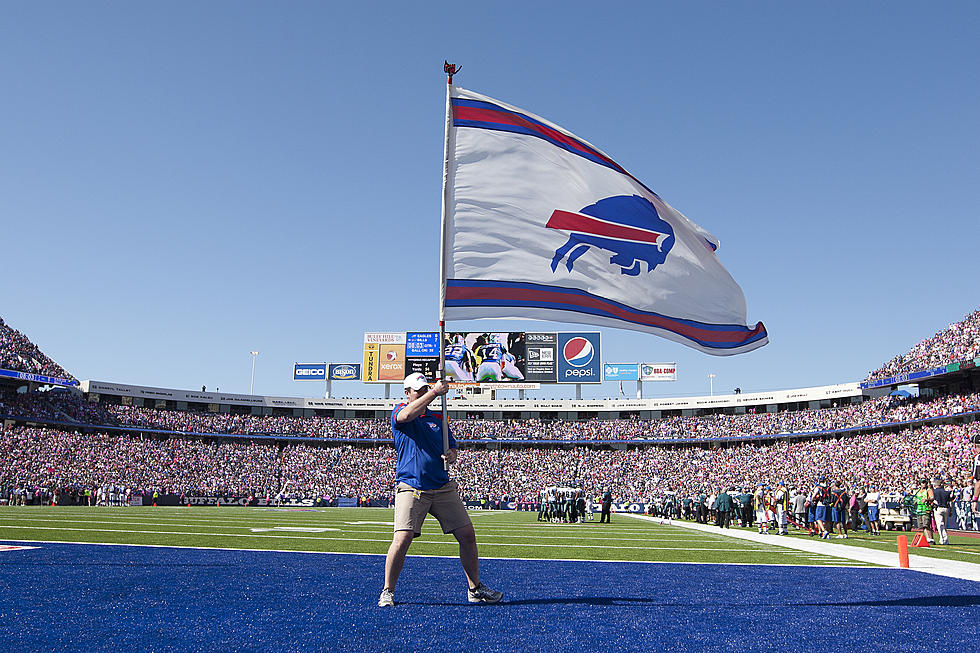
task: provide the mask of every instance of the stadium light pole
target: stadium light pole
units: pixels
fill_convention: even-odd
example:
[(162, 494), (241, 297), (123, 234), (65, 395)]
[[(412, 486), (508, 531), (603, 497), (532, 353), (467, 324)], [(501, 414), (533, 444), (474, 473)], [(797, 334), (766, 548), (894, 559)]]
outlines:
[(252, 357), (251, 379), (250, 384), (250, 390), (249, 394), (252, 395), (254, 392), (254, 378), (255, 364), (256, 358), (259, 353), (258, 351), (251, 351), (250, 353)]
[(706, 376), (708, 376), (709, 384), (709, 392), (710, 396), (713, 396), (713, 380), (717, 375), (713, 373), (710, 373)]

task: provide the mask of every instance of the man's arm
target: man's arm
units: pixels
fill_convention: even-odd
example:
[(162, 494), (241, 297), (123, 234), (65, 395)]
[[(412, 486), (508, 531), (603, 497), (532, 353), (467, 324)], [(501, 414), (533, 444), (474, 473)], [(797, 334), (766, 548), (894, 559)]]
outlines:
[(409, 422), (417, 418), (424, 413), (429, 404), (438, 397), (447, 394), (449, 389), (444, 380), (440, 380), (424, 394), (407, 404), (400, 410), (396, 416), (396, 423), (403, 424)]

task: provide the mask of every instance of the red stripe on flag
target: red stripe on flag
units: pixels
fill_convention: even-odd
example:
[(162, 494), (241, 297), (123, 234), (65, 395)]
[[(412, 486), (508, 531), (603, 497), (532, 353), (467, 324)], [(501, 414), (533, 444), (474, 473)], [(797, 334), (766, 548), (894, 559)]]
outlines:
[(560, 292), (523, 289), (472, 287), (447, 287), (447, 300), (472, 300), (523, 301), (573, 305), (598, 309), (614, 317), (631, 322), (664, 329), (700, 342), (713, 342), (736, 343), (750, 340), (762, 330), (762, 323), (758, 323), (752, 331), (723, 331), (704, 329), (658, 316), (635, 313), (598, 298)]
[(599, 158), (617, 170), (622, 170), (616, 163), (594, 150), (583, 144), (577, 140), (551, 128), (538, 124), (518, 115), (507, 112), (456, 105), (453, 108), (455, 119), (513, 125), (523, 127), (537, 132), (553, 140), (557, 141), (581, 152), (587, 153)]
[(641, 242), (645, 242), (657, 245), (659, 241), (665, 234), (633, 227), (624, 226), (600, 220), (586, 215), (558, 210), (555, 210), (545, 227), (557, 229), (580, 232), (596, 235)]

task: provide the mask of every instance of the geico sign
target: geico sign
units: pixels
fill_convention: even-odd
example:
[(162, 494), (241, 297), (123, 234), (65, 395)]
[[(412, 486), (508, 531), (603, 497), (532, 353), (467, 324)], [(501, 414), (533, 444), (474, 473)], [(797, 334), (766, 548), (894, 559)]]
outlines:
[(321, 377), (325, 376), (325, 370), (322, 368), (308, 368), (306, 369), (300, 368), (295, 371), (296, 376), (317, 376)]
[(594, 369), (569, 369), (565, 370), (564, 377), (567, 378), (573, 377), (578, 378), (597, 378), (597, 370), (593, 368)]

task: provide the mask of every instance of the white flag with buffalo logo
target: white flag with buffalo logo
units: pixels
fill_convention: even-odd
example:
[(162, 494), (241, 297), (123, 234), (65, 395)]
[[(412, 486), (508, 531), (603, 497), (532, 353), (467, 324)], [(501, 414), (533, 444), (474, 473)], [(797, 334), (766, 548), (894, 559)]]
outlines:
[(444, 319), (527, 318), (605, 326), (649, 332), (716, 356), (747, 352), (769, 342), (763, 323), (747, 326), (744, 293), (715, 255), (719, 241), (673, 208), (598, 149), (569, 132), (533, 114), (485, 96), (450, 85), (447, 107), (447, 153), (443, 255)]

